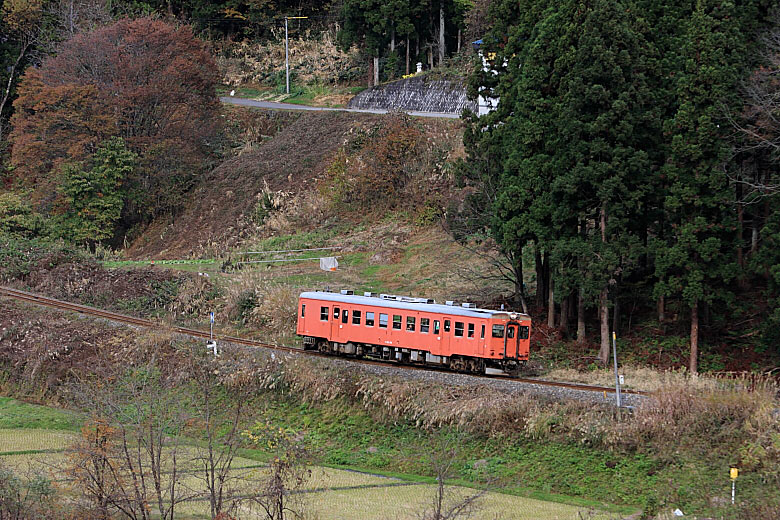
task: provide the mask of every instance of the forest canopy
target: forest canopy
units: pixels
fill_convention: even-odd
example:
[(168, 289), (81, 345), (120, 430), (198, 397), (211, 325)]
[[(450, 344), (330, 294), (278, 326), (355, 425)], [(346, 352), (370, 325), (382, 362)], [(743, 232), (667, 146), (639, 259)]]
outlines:
[[(673, 315), (688, 320), (691, 346), (690, 369), (696, 373), (700, 325), (724, 327), (737, 314), (764, 313), (745, 299), (749, 290), (764, 290), (771, 303), (778, 297), (776, 275), (770, 276), (760, 258), (775, 247), (777, 200), (767, 188), (777, 169), (765, 107), (745, 95), (767, 87), (766, 67), (777, 54), (761, 55), (777, 35), (777, 26), (769, 23), (771, 2), (761, 0), (680, 2), (645, 0), (547, 2), (528, 0), (494, 2), (490, 11), (492, 24), (480, 51), (490, 59), (487, 67), (476, 70), (470, 81), (472, 94), (501, 99), (496, 110), (484, 117), (471, 117), (466, 139), (469, 156), (461, 171), (466, 179), (481, 189), (471, 203), (473, 230), (488, 229), (508, 255), (521, 262), (523, 247), (533, 247), (538, 281), (537, 303), (548, 308), (548, 326), (568, 330), (570, 320), (576, 318), (578, 339), (584, 340), (587, 309), (599, 313), (602, 363), (608, 358), (611, 331), (619, 329), (624, 306), (655, 308), (662, 325)], [(764, 340), (770, 344), (780, 315), (770, 310)]]
[(218, 129), (218, 103), (215, 92), (218, 76), (215, 62), (207, 45), (196, 38), (188, 26), (176, 27), (154, 18), (122, 19), (92, 32), (78, 34), (61, 45), (56, 55), (45, 58), (39, 67), (28, 68), (20, 81), (11, 124), (13, 184), (33, 190), (32, 200), (44, 211), (56, 214), (69, 211), (72, 204), (62, 194), (69, 172), (80, 168), (113, 138), (121, 138), (121, 145), (138, 156), (132, 168), (126, 168), (117, 182), (122, 186), (124, 226), (173, 210), (207, 159)]

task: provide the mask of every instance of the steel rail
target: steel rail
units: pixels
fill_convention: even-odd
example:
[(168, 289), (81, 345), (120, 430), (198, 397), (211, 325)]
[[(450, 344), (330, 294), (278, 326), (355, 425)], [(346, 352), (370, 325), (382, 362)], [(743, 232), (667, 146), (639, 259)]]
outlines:
[[(209, 339), (213, 336), (207, 331), (172, 325), (136, 317), (52, 298), (8, 287), (0, 286), (0, 295), (35, 304), (107, 319), (113, 321), (152, 329), (165, 330), (193, 337)], [(314, 351), (309, 351), (294, 347), (267, 343), (240, 337), (221, 334), (213, 334), (215, 340), (252, 347), (256, 347), (331, 359), (338, 359), (362, 364), (388, 367), (389, 366), (413, 370), (421, 370), (454, 373), (446, 368), (398, 364), (394, 362), (366, 359), (337, 357)], [(466, 374), (472, 377), (492, 379), (502, 379), (514, 382), (582, 391), (605, 393), (615, 393), (615, 388), (585, 384), (528, 378), (519, 378), (506, 375)], [(650, 395), (645, 391), (621, 389), (621, 393), (643, 396)]]

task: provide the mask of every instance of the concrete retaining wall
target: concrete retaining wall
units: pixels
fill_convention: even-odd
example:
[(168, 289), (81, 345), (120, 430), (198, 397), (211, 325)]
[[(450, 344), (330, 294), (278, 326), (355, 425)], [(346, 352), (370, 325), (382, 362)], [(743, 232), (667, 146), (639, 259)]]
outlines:
[(370, 88), (358, 94), (349, 101), (348, 108), (433, 112), (460, 115), (465, 108), (477, 112), (477, 103), (467, 99), (465, 85), (459, 81), (439, 80), (426, 81), (423, 77), (414, 77)]

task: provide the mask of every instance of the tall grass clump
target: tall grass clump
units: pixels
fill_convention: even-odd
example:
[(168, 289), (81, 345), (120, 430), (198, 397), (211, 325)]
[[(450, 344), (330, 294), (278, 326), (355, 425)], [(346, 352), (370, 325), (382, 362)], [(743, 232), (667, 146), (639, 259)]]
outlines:
[(227, 318), (262, 334), (264, 338), (269, 338), (273, 341), (279, 342), (287, 338), (295, 329), (296, 321), (298, 290), (274, 281), (257, 272), (240, 273), (235, 282), (228, 286), (223, 297), (223, 311)]

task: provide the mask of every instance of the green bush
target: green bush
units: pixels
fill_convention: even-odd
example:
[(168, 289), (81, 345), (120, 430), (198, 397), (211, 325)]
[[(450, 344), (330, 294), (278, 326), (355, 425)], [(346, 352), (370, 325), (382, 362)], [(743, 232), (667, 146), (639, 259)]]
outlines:
[(5, 237), (0, 236), (0, 281), (7, 282), (12, 280), (25, 279), (36, 265), (50, 269), (62, 264), (76, 262), (86, 262), (90, 259), (85, 251), (61, 240), (53, 241), (49, 239), (37, 238), (33, 239)]
[(48, 231), (45, 220), (41, 214), (34, 212), (28, 200), (26, 200), (19, 194), (12, 192), (0, 193), (0, 236), (18, 238), (32, 238), (38, 236), (44, 236), (48, 235)]

